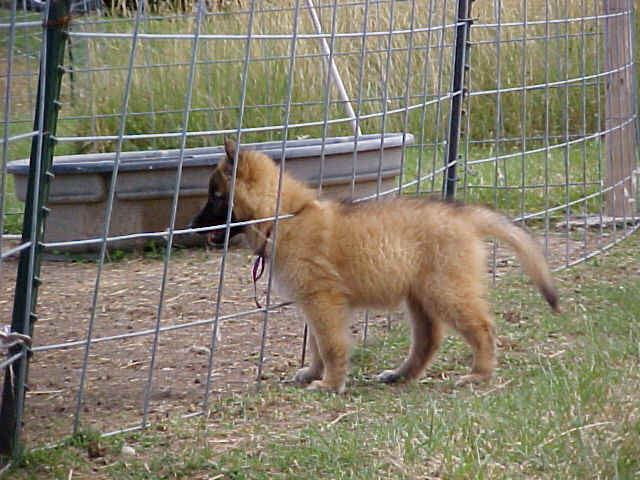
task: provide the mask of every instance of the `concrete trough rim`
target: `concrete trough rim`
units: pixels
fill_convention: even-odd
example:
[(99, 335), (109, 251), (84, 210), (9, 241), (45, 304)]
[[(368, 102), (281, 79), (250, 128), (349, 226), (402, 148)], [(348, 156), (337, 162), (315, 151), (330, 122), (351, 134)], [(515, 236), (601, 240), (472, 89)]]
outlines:
[[(287, 141), (284, 150), (286, 159), (291, 159), (345, 154), (362, 153), (402, 147), (413, 143), (414, 137), (409, 133), (386, 133), (382, 141), (382, 134), (361, 135), (357, 137), (349, 136), (306, 139)], [(180, 150), (153, 150), (120, 152), (119, 172), (131, 172), (155, 170), (172, 170), (178, 167)], [(56, 156), (52, 168), (52, 173), (61, 174), (112, 173), (115, 164), (116, 152)], [(215, 166), (225, 154), (223, 146), (185, 148), (182, 167)], [(251, 149), (264, 152), (278, 162), (282, 156), (283, 146), (281, 141), (240, 144), (242, 149)], [(29, 159), (10, 161), (7, 166), (8, 173), (15, 175), (28, 175)]]

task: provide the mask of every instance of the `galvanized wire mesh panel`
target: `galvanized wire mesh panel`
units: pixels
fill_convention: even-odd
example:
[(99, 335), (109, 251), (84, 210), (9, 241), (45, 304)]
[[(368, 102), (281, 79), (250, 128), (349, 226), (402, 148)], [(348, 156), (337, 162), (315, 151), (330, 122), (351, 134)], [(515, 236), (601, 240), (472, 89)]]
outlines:
[[(561, 269), (610, 248), (637, 228), (636, 96), (632, 3), (588, 1), (544, 2), (511, 1), (474, 3), (470, 18), (458, 17), (458, 3), (445, 0), (413, 1), (273, 1), (249, 0), (217, 8), (195, 1), (188, 12), (138, 10), (104, 16), (92, 11), (76, 15), (71, 23), (56, 141), (55, 178), (48, 203), (52, 208), (44, 243), (45, 251), (92, 251), (92, 263), (44, 263), (39, 308), (44, 319), (36, 326), (25, 429), (38, 442), (90, 426), (106, 433), (145, 426), (156, 416), (174, 412), (199, 415), (221, 394), (255, 385), (256, 379), (290, 377), (300, 357), (302, 325), (285, 296), (272, 291), (270, 277), (265, 284), (267, 307), (255, 307), (250, 289), (249, 252), (228, 243), (219, 251), (173, 249), (200, 242), (187, 225), (206, 197), (207, 173), (222, 155), (222, 137), (230, 136), (268, 151), (325, 195), (358, 199), (390, 194), (440, 196), (447, 167), (456, 166), (457, 199), (493, 205), (542, 235), (552, 264)], [(39, 14), (19, 9), (0, 10), (3, 59), (2, 217), (6, 231), (18, 233), (11, 216), (21, 211), (21, 165), (11, 162), (28, 156), (30, 139), (40, 133), (33, 125), (42, 38)], [(31, 246), (6, 235), (0, 244), (3, 318), (8, 318), (16, 253)], [(457, 27), (463, 27), (467, 69), (461, 90), (453, 90)], [(451, 156), (452, 103), (464, 99), (457, 156)], [(492, 270), (496, 276), (511, 264), (509, 256), (494, 248)], [(134, 246), (158, 258), (127, 257), (119, 262), (109, 261)], [(387, 324), (371, 315), (373, 327)]]
[(495, 205), (531, 226), (542, 230), (550, 258), (558, 266), (572, 265), (614, 244), (637, 227), (636, 187), (637, 163), (635, 153), (637, 93), (633, 60), (633, 11), (631, 2), (606, 3), (596, 2), (547, 2), (534, 5), (530, 2), (514, 2), (511, 8), (498, 8), (496, 3), (476, 7), (475, 13), (481, 20), (472, 27), (473, 42), (466, 154), (465, 198)]

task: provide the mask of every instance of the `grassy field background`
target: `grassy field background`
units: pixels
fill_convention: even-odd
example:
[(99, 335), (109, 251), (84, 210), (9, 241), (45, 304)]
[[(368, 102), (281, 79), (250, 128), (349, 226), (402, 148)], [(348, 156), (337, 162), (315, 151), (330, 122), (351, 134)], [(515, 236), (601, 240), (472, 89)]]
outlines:
[[(465, 107), (471, 120), (464, 130), (473, 143), (461, 151), (468, 161), (488, 160), (485, 164), (472, 165), (459, 190), (461, 199), (491, 204), (511, 214), (536, 211), (597, 192), (602, 178), (604, 144), (599, 138), (534, 155), (526, 151), (589, 135), (604, 129), (604, 83), (586, 79), (565, 87), (540, 88), (526, 92), (504, 90), (591, 76), (604, 69), (603, 20), (593, 17), (603, 9), (598, 3), (575, 0), (530, 4), (517, 0), (479, 2), (473, 5), (474, 23), (468, 83), (472, 92), (495, 92), (472, 96)], [(431, 30), (413, 35), (371, 36), (363, 45), (356, 36), (335, 39), (336, 64), (359, 115), (401, 110), (404, 105), (435, 101), (450, 90), (454, 30), (438, 28), (452, 23), (453, 3), (445, 11), (443, 2), (416, 2), (413, 13), (410, 2), (372, 4), (365, 19), (365, 7), (340, 1), (334, 28), (339, 32), (378, 31), (407, 28), (431, 26)], [(113, 135), (117, 133), (130, 49), (130, 39), (74, 39), (68, 64), (74, 75), (64, 75), (58, 136), (72, 137)], [(175, 133), (181, 129), (192, 44), (188, 39), (142, 40), (138, 43), (129, 101), (125, 134), (140, 135)], [(229, 39), (202, 40), (198, 50), (188, 131), (197, 132), (237, 128), (245, 41)], [(288, 39), (254, 40), (251, 46), (243, 128), (256, 128), (284, 124), (291, 49)], [(416, 145), (408, 149), (403, 179), (407, 182), (444, 164), (444, 143), (447, 137), (449, 100), (410, 110), (362, 120), (363, 133), (407, 131), (415, 135)], [(329, 107), (325, 109), (326, 69), (318, 39), (301, 39), (297, 42), (289, 124), (345, 118), (334, 84), (331, 88)], [(31, 130), (37, 80), (35, 54), (39, 49), (39, 37), (36, 29), (16, 37), (10, 135)], [(254, 34), (292, 32), (295, 14), (293, 1), (283, 1), (254, 16)], [(230, 6), (206, 18), (200, 29), (204, 35), (247, 32), (248, 17)], [(160, 11), (165, 17), (151, 16), (140, 25), (141, 33), (193, 33), (195, 20)], [(98, 22), (80, 17), (72, 25), (76, 32), (131, 33), (133, 18), (110, 17)], [(289, 128), (288, 138), (351, 134), (348, 122), (339, 122), (324, 129), (323, 125)], [(115, 141), (79, 141), (58, 144), (56, 154), (114, 151)], [(124, 150), (178, 148), (178, 138), (142, 138), (124, 142)], [(281, 139), (281, 130), (244, 133), (243, 142)], [(9, 160), (28, 157), (30, 142), (25, 140), (9, 144)], [(203, 134), (188, 138), (187, 146), (219, 145), (222, 136)], [(299, 11), (298, 34), (315, 33), (308, 11)], [(437, 174), (420, 183), (422, 191), (439, 191), (442, 181)], [(6, 212), (20, 212), (9, 177)], [(19, 233), (20, 214), (5, 218), (5, 232)], [(331, 8), (319, 9), (324, 31), (332, 31)], [(580, 204), (580, 212), (598, 213), (601, 201), (597, 199)], [(527, 19), (527, 27), (509, 25)], [(564, 22), (563, 18), (586, 18), (582, 21)], [(498, 157), (523, 152), (501, 161)], [(6, 79), (0, 79), (0, 88), (6, 88)], [(547, 191), (539, 187), (546, 183), (552, 186)], [(561, 21), (545, 24), (547, 18)]]
[(377, 385), (372, 375), (397, 364), (407, 351), (407, 328), (399, 323), (386, 335), (355, 351), (346, 394), (328, 395), (267, 381), (260, 392), (224, 397), (212, 403), (206, 417), (191, 419), (169, 418), (141, 431), (101, 439), (96, 432), (85, 432), (52, 449), (30, 450), (9, 469), (7, 478), (22, 480), (39, 478), (72, 479), (264, 479), (277, 478), (446, 479), (492, 478), (582, 479), (587, 478), (631, 479), (640, 477), (640, 377), (638, 361), (640, 353), (640, 279), (640, 236), (634, 234), (611, 252), (556, 275), (563, 313), (553, 316), (539, 294), (523, 284), (518, 274), (499, 280), (492, 290), (500, 341), (498, 375), (488, 386), (455, 388), (454, 380), (468, 370), (470, 351), (458, 337), (449, 337), (421, 382), (395, 386)]

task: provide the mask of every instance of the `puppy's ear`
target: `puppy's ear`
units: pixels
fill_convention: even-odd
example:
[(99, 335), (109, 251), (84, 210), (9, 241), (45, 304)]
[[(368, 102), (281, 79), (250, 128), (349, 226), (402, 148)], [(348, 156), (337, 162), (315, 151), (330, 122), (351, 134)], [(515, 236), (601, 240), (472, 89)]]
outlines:
[(222, 163), (222, 170), (226, 176), (230, 176), (232, 175), (236, 152), (239, 156), (241, 153), (238, 149), (236, 142), (229, 137), (225, 137), (224, 142), (226, 157)]
[(233, 165), (235, 158), (237, 147), (237, 145), (234, 140), (233, 140), (229, 137), (225, 137), (224, 143), (225, 145), (225, 149), (227, 157), (229, 164)]

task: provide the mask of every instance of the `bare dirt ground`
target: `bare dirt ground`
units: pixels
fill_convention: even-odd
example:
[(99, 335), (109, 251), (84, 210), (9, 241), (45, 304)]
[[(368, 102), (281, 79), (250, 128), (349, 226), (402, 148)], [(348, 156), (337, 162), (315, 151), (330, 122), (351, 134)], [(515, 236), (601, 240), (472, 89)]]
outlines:
[[(126, 258), (106, 264), (101, 278), (95, 318), (91, 334), (93, 340), (124, 335), (134, 336), (93, 343), (88, 353), (84, 399), (80, 414), (81, 427), (107, 432), (139, 425), (142, 419), (150, 370), (164, 264), (162, 260), (133, 254)], [(222, 253), (216, 250), (189, 249), (177, 251), (171, 258), (160, 326), (177, 328), (159, 333), (147, 419), (200, 411), (204, 400)], [(217, 348), (214, 352), (209, 401), (214, 401), (221, 395), (256, 387), (265, 313), (256, 311), (251, 275), (252, 253), (244, 248), (233, 248), (227, 258), (220, 316), (226, 316), (246, 312), (255, 312), (219, 321)], [(86, 350), (83, 344), (34, 352), (30, 365), (25, 423), (27, 441), (32, 444), (58, 440), (71, 433)], [(87, 340), (98, 264), (90, 262), (44, 260), (41, 272), (43, 282), (38, 295), (38, 320), (35, 326), (33, 347), (54, 346)], [(279, 382), (290, 378), (300, 366), (302, 355), (303, 321), (295, 306), (286, 306), (269, 313), (262, 381)], [(0, 323), (10, 323), (17, 261), (12, 259), (2, 264), (4, 280), (0, 288)], [(368, 330), (372, 334), (387, 325), (386, 316), (372, 316)], [(354, 335), (362, 335), (362, 322), (355, 322), (353, 328)], [(264, 278), (260, 283), (259, 293), (263, 304), (266, 282)], [(271, 304), (287, 300), (276, 296)]]
[[(26, 441), (33, 445), (61, 440), (72, 431), (79, 387), (87, 353), (85, 390), (79, 417), (81, 428), (90, 428), (104, 433), (140, 425), (145, 409), (146, 390), (149, 380), (164, 264), (161, 258), (131, 254), (120, 260), (106, 263), (101, 277), (91, 338), (102, 340), (93, 344), (87, 352), (84, 344), (61, 346), (72, 342), (84, 342), (88, 336), (97, 271), (97, 263), (69, 259), (43, 262), (41, 276), (43, 282), (38, 295), (38, 321), (35, 326), (33, 348), (48, 347), (34, 353), (30, 366), (25, 423)], [(201, 411), (205, 394), (222, 251), (193, 248), (177, 250), (171, 259), (159, 326), (171, 328), (158, 334), (151, 393), (148, 397), (148, 420)], [(212, 402), (229, 393), (255, 389), (265, 315), (256, 310), (251, 274), (253, 256), (249, 250), (236, 247), (230, 250), (226, 261), (217, 346), (213, 359), (208, 400)], [(267, 325), (262, 382), (279, 382), (290, 379), (300, 365), (303, 339), (303, 320), (295, 305), (272, 310)], [(611, 240), (611, 231), (603, 237), (595, 230), (557, 231), (548, 237), (552, 266), (561, 266)], [(10, 323), (17, 259), (2, 262), (2, 283), (0, 287), (0, 323)], [(496, 254), (497, 276), (502, 275), (519, 266), (508, 250), (499, 247)], [(367, 335), (380, 335), (389, 327), (389, 313), (371, 314)], [(362, 338), (364, 327), (363, 315), (357, 315), (352, 326), (354, 336)], [(267, 282), (263, 278), (258, 289), (261, 299)], [(275, 296), (272, 305), (288, 299)], [(401, 318), (403, 313), (394, 312), (394, 320)]]

